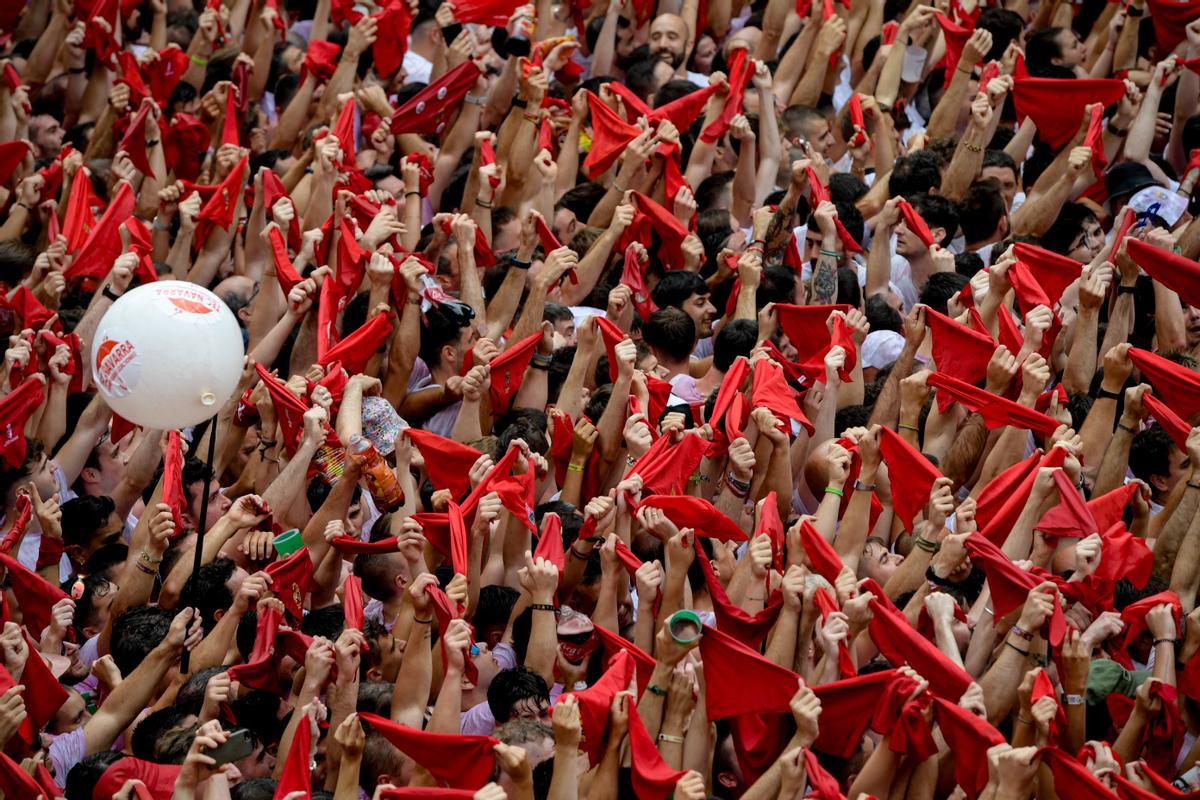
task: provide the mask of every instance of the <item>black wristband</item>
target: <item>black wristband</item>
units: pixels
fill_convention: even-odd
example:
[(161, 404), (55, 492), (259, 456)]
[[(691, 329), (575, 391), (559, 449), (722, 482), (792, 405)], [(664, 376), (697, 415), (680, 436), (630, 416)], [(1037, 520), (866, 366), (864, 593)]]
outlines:
[(527, 109), (528, 105), (528, 101), (525, 99), (515, 95), (511, 103), (512, 107), (524, 109)]
[(1111, 399), (1116, 401), (1120, 401), (1122, 396), (1120, 392), (1111, 392), (1099, 387), (1097, 394), (1097, 399)]
[(114, 302), (118, 300), (122, 295), (113, 292), (110, 286), (106, 285), (102, 291), (102, 296), (109, 299)]
[(1136, 290), (1136, 286), (1117, 285), (1117, 294), (1135, 294)]
[(455, 23), (442, 28), (440, 29), (444, 40), (447, 45), (451, 45), (453, 42), (463, 30), (463, 24)]

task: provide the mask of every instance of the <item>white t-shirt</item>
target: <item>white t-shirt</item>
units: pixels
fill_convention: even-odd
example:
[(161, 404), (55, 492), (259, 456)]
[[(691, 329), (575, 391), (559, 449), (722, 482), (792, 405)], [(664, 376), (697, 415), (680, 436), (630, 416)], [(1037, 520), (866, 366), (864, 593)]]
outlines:
[(405, 53), (401, 64), (406, 74), (407, 83), (430, 83), (433, 63), (409, 48)]

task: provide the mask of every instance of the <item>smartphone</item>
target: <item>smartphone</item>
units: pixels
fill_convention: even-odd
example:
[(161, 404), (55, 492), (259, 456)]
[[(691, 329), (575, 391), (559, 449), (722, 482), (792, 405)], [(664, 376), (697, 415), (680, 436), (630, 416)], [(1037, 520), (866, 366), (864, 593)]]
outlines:
[(208, 750), (206, 754), (213, 758), (217, 766), (237, 761), (250, 755), (254, 749), (254, 743), (250, 731), (246, 729), (239, 729), (232, 732), (224, 743), (213, 749)]

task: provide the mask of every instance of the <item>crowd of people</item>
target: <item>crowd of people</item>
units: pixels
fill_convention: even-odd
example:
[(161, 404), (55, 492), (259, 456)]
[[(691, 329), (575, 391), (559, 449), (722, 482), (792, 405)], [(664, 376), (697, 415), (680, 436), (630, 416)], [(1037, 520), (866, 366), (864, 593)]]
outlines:
[[(535, 0), (11, 0), (0, 12), (0, 327), (8, 338), (1, 389), (0, 792), (5, 800), (530, 799), (1200, 798), (1200, 354), (1200, 0)], [(151, 430), (109, 408), (130, 354), (97, 334), (107, 311), (133, 288), (170, 279), (209, 289), (234, 312), (245, 345), (240, 385), (212, 420), (184, 430)]]

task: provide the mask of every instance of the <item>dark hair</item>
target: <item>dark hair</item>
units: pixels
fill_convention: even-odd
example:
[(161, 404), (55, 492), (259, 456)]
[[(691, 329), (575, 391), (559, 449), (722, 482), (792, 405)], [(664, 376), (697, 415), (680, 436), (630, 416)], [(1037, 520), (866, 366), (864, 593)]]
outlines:
[(230, 800), (272, 800), (278, 785), (278, 781), (272, 778), (255, 778), (241, 781), (230, 787)]
[(903, 318), (900, 312), (887, 301), (886, 295), (881, 292), (869, 296), (866, 301), (864, 312), (872, 332), (879, 331), (891, 331), (903, 333)]
[(227, 667), (221, 666), (215, 666), (199, 670), (193, 673), (179, 690), (173, 706), (186, 713), (199, 714), (202, 707), (208, 683), (211, 678), (225, 671)]
[(573, 187), (565, 192), (555, 204), (555, 209), (562, 208), (570, 210), (580, 222), (586, 222), (592, 210), (608, 190), (594, 182), (586, 182)]
[(688, 359), (695, 348), (696, 340), (696, 331), (695, 324), (690, 316), (676, 307), (664, 307), (653, 313), (643, 329), (643, 339), (651, 347), (661, 351), (675, 361), (683, 361)]
[(955, 271), (969, 280), (984, 268), (983, 258), (977, 252), (970, 251), (959, 253), (955, 254)]
[(156, 761), (160, 760), (156, 745), (166, 732), (181, 725), (194, 712), (184, 711), (173, 705), (152, 712), (139, 721), (133, 731), (131, 738), (131, 747), (133, 756), (146, 761)]
[(972, 183), (960, 205), (960, 221), (966, 242), (970, 244), (983, 241), (995, 234), (1000, 223), (1007, 213), (1000, 183), (996, 178), (985, 178)]
[(393, 553), (364, 553), (356, 556), (353, 563), (353, 574), (362, 580), (362, 590), (369, 596), (384, 602), (397, 595), (394, 579), (396, 572), (396, 560)]
[(839, 266), (836, 273), (837, 289), (837, 303), (850, 305), (855, 308), (860, 308), (862, 301), (862, 291), (859, 283), (857, 270), (843, 266)]
[(758, 328), (756, 320), (736, 319), (725, 324), (715, 336), (713, 342), (713, 367), (723, 373), (727, 371), (738, 356), (749, 356), (757, 342), (758, 336)]
[(680, 308), (692, 295), (710, 295), (708, 284), (697, 274), (686, 270), (673, 270), (664, 275), (655, 287), (652, 293), (652, 299), (662, 310), (669, 307)]
[(1068, 202), (1063, 205), (1053, 222), (1040, 239), (1041, 246), (1048, 250), (1064, 255), (1069, 253), (1075, 240), (1083, 230), (1085, 222), (1089, 221), (1098, 222), (1096, 216), (1092, 210), (1083, 204), (1075, 202)]
[(437, 366), (440, 359), (440, 351), (445, 345), (456, 343), (468, 321), (457, 315), (452, 314), (436, 306), (429, 309), (425, 314), (425, 323), (421, 328), (419, 355), (431, 371)]
[(717, 203), (722, 192), (732, 184), (735, 175), (734, 171), (724, 171), (709, 175), (700, 182), (696, 189), (695, 200), (699, 211), (718, 210)]
[(931, 228), (941, 227), (946, 231), (942, 241), (936, 243), (945, 247), (953, 240), (958, 230), (959, 220), (958, 210), (954, 203), (946, 198), (939, 195), (927, 194), (921, 194), (907, 198), (914, 208), (928, 224)]
[(102, 750), (102, 751), (88, 755), (72, 766), (66, 777), (64, 794), (68, 800), (92, 800), (94, 788), (109, 767), (127, 756), (123, 753), (113, 750)]
[(472, 622), (478, 631), (494, 625), (506, 626), (513, 608), (519, 598), (520, 593), (511, 587), (494, 584), (481, 586), (474, 616)]
[(993, 167), (1005, 168), (1009, 169), (1013, 172), (1014, 178), (1018, 177), (1019, 170), (1013, 157), (1002, 149), (994, 149), (990, 148), (985, 150), (981, 165), (981, 170), (986, 168)]
[(1063, 56), (1062, 48), (1057, 38), (1065, 29), (1058, 27), (1049, 27), (1029, 33), (1026, 38), (1025, 49), (1025, 61), (1027, 68), (1031, 74), (1036, 74), (1046, 67), (1053, 66), (1053, 60)]
[(920, 293), (919, 302), (943, 314), (947, 314), (948, 301), (960, 291), (968, 283), (968, 279), (955, 272), (938, 272), (931, 275)]
[(122, 676), (128, 679), (132, 672), (157, 645), (166, 639), (174, 614), (157, 606), (133, 606), (126, 610), (113, 622), (111, 641), (111, 655)]
[(538, 673), (524, 666), (518, 666), (513, 668), (501, 670), (493, 679), (487, 691), (487, 702), (497, 726), (511, 720), (513, 707), (522, 700), (531, 698), (549, 703), (549, 689), (544, 678)]
[(1166, 431), (1158, 423), (1140, 431), (1134, 437), (1131, 443), (1128, 460), (1128, 466), (1134, 477), (1149, 483), (1151, 477), (1168, 475), (1170, 470), (1170, 452), (1175, 446)]
[(345, 626), (345, 615), (341, 605), (336, 603), (309, 612), (302, 617), (300, 629), (303, 634), (310, 636), (321, 636), (332, 642), (340, 636)]
[(209, 466), (199, 459), (194, 457), (190, 457), (185, 460), (181, 474), (181, 480), (186, 502), (189, 508), (199, 497), (193, 494), (191, 487), (195, 483), (214, 479), (213, 471)]
[(226, 584), (235, 572), (237, 566), (233, 560), (227, 557), (219, 557), (207, 564), (202, 565), (198, 573), (190, 575), (185, 583), (182, 594), (191, 603), (200, 609), (203, 627), (210, 631), (216, 622), (216, 612), (228, 609), (233, 602), (233, 595)]
[(942, 162), (936, 155), (926, 150), (920, 150), (898, 158), (888, 179), (889, 196), (902, 196), (912, 202), (915, 195), (926, 193), (940, 186)]
[(42, 442), (37, 439), (27, 439), (25, 459), (20, 467), (0, 470), (0, 491), (6, 496), (13, 486), (28, 479), (37, 467), (45, 452)]
[(992, 48), (984, 58), (984, 62), (998, 60), (1002, 57), (1009, 44), (1019, 38), (1024, 28), (1024, 20), (1015, 12), (1000, 8), (990, 7), (983, 9), (976, 23), (976, 29), (981, 28), (990, 32), (993, 38)]
[(644, 101), (648, 101), (655, 90), (654, 69), (658, 62), (654, 59), (643, 59), (632, 64), (627, 68), (624, 82), (627, 88)]
[[(85, 637), (82, 630), (92, 623), (96, 606), (96, 590), (108, 589), (103, 596), (107, 596), (108, 592), (115, 591), (114, 584), (106, 575), (88, 573), (82, 578), (83, 584), (83, 593), (76, 602), (73, 619), (73, 623), (78, 634)], [(63, 591), (69, 591), (71, 587), (67, 585)]]

